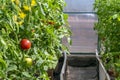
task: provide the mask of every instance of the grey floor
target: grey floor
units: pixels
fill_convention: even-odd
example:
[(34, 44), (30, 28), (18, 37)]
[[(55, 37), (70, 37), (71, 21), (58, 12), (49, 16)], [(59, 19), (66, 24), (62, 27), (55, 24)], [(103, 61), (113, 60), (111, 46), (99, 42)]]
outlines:
[(68, 66), (67, 69), (67, 80), (98, 80), (97, 74), (96, 67), (76, 67)]

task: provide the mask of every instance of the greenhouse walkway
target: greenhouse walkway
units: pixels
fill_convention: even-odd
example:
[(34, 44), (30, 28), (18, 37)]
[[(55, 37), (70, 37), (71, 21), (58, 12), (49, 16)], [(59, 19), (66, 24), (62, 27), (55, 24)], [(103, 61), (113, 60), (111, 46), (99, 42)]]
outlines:
[[(70, 27), (72, 35), (71, 36), (72, 43), (70, 46), (65, 38), (64, 37), (63, 42), (63, 43), (68, 46), (69, 50), (71, 54), (69, 55), (67, 55), (67, 59), (66, 78), (68, 78), (64, 80), (99, 80), (99, 71), (98, 73), (99, 68), (100, 70), (98, 62), (96, 58), (96, 49), (98, 49), (98, 37), (96, 31), (94, 29), (95, 22), (97, 22), (97, 18), (96, 14), (93, 9), (93, 6), (94, 0), (65, 0), (67, 4), (67, 5), (64, 10), (65, 13), (68, 14), (68, 20)], [(104, 80), (102, 79), (100, 79), (100, 80)]]

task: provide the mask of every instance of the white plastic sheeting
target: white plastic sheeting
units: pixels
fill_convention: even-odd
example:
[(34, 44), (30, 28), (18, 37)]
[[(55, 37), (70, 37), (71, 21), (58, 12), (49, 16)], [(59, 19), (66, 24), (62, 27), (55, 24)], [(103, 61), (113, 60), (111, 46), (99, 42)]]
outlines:
[(63, 42), (66, 46), (67, 44), (69, 49), (71, 53), (81, 53), (79, 52), (84, 53), (95, 53), (95, 49), (97, 48), (97, 35), (93, 28), (94, 26), (94, 24), (97, 20), (97, 18), (95, 14), (69, 14), (68, 22), (69, 22), (72, 34), (71, 36), (72, 44), (73, 45), (68, 45), (67, 42), (64, 38), (63, 41)]
[(66, 6), (64, 10), (64, 12), (94, 12), (93, 8), (94, 0), (65, 0), (67, 4), (66, 5)]
[(67, 42), (64, 38), (63, 40), (63, 44), (64, 43), (66, 46), (67, 44), (69, 49), (71, 53), (95, 53), (95, 49), (97, 48), (97, 39), (98, 37), (96, 33), (93, 28), (94, 28), (95, 21), (96, 23), (97, 21), (97, 17), (93, 9), (94, 0), (65, 0), (66, 2), (66, 7), (64, 8), (64, 12), (68, 14), (69, 15), (68, 19), (69, 25), (70, 23), (70, 28), (72, 33), (71, 37), (72, 41), (72, 45), (68, 45)]

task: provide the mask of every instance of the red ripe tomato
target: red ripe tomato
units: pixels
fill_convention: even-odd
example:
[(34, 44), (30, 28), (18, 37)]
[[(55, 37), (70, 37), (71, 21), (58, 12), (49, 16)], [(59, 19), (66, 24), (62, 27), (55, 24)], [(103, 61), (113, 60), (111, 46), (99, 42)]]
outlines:
[(31, 46), (31, 42), (27, 39), (22, 39), (20, 42), (20, 47), (24, 50), (26, 50), (30, 48)]

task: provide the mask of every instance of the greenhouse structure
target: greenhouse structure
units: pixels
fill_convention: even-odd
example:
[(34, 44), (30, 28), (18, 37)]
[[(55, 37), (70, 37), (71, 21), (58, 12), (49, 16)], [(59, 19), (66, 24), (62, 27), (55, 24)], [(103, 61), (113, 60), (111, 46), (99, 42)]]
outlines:
[(120, 0), (0, 0), (0, 80), (120, 80), (120, 22)]

